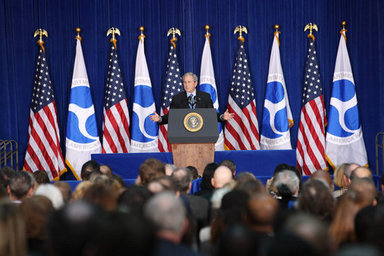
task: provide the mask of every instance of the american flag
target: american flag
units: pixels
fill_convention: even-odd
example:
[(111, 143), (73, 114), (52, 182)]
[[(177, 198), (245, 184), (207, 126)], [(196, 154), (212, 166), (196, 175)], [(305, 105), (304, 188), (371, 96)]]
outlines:
[[(165, 82), (163, 101), (161, 109), (161, 115), (167, 114), (169, 110), (170, 103), (173, 96), (183, 91), (182, 77), (180, 76), (180, 72), (175, 45), (172, 44), (170, 47)], [(171, 144), (168, 142), (167, 135), (168, 125), (159, 125), (159, 141), (158, 146), (160, 152), (171, 152), (172, 150)]]
[(34, 85), (30, 110), (30, 115), (28, 133), (29, 139), (23, 169), (32, 172), (38, 170), (45, 170), (51, 180), (58, 180), (61, 174), (65, 172), (66, 170), (63, 157), (60, 146), (60, 136), (57, 115), (57, 110), (54, 97), (54, 92), (51, 83), (45, 52), (40, 48), (36, 64), (36, 67)]
[(314, 39), (309, 36), (308, 43), (307, 59), (306, 61), (304, 83), (302, 104), (296, 154), (297, 158), (297, 167), (306, 175), (310, 175), (317, 170), (321, 170), (327, 168), (325, 153), (325, 130), (326, 118), (323, 95), (320, 79), (319, 64)]
[(125, 90), (121, 75), (121, 71), (119, 65), (117, 51), (113, 43), (111, 47), (108, 69), (108, 75), (106, 87), (103, 114), (103, 140), (102, 153), (128, 153), (130, 146), (129, 121), (129, 115)]
[(235, 66), (233, 71), (232, 82), (228, 103), (228, 109), (230, 113), (235, 113), (235, 117), (226, 122), (225, 129), (225, 148), (232, 150), (251, 150), (260, 149), (258, 124), (256, 110), (256, 105), (249, 67), (245, 50), (243, 43), (241, 42), (237, 53)]

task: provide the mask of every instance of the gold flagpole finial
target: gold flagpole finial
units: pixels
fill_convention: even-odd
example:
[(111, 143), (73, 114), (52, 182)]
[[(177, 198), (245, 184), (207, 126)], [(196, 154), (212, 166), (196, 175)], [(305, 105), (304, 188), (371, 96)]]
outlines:
[(143, 35), (144, 27), (142, 26), (139, 27), (140, 34), (138, 38), (139, 38), (141, 42), (142, 42), (145, 37), (144, 33)]
[(171, 44), (176, 48), (175, 40), (176, 42), (177, 40), (176, 34), (178, 34), (180, 37), (181, 35), (181, 33), (179, 29), (173, 27), (169, 29), (167, 35), (167, 37), (172, 34), (172, 38), (170, 40)]
[(80, 40), (81, 42), (82, 39), (80, 35), (81, 30), (82, 29), (78, 27), (77, 29), (76, 27), (76, 32), (77, 34), (75, 38), (76, 39)]
[(239, 33), (239, 35), (238, 40), (239, 40), (244, 43), (244, 37), (242, 35), (243, 32), (247, 34), (248, 32), (246, 27), (244, 26), (239, 25), (239, 26), (236, 27), (234, 31), (234, 33), (235, 35), (238, 31)]
[(209, 25), (205, 25), (205, 27), (204, 27), (206, 31), (205, 37), (209, 40), (207, 41), (210, 42), (210, 38), (211, 34), (209, 32), (210, 26)]
[(275, 29), (274, 36), (275, 36), (277, 40), (278, 46), (280, 46), (280, 44), (278, 34), (282, 32), (279, 31), (279, 27), (280, 27), (277, 23), (274, 27)]
[(34, 34), (34, 37), (39, 36), (39, 40), (37, 42), (44, 52), (45, 52), (45, 49), (43, 45), (44, 43), (44, 41), (42, 39), (43, 34), (44, 36), (48, 37), (48, 34), (46, 30), (40, 28), (36, 30)]
[(316, 24), (309, 23), (305, 26), (304, 31), (305, 31), (309, 29), (309, 34), (307, 35), (308, 39), (310, 36), (315, 42), (315, 37), (312, 32), (312, 30), (314, 30), (318, 31), (318, 28)]
[(116, 44), (117, 40), (115, 37), (115, 33), (116, 34), (120, 36), (121, 35), (119, 30), (118, 28), (110, 27), (112, 28), (108, 29), (107, 34), (108, 37), (111, 33), (112, 35), (112, 39), (111, 37), (110, 42), (112, 42), (114, 45), (116, 50), (117, 48)]
[(347, 29), (345, 27), (347, 23), (345, 22), (347, 21), (342, 21), (341, 26), (342, 24), (342, 30), (341, 28), (340, 33), (344, 38), (346, 42), (347, 40), (346, 35)]

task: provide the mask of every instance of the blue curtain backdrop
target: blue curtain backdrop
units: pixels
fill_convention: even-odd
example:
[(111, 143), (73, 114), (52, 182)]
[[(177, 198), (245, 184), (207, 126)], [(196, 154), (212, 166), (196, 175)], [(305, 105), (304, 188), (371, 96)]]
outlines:
[(371, 167), (375, 168), (375, 134), (384, 129), (384, 86), (384, 42), (384, 1), (378, 0), (188, 0), (0, 0), (0, 76), (1, 80), (0, 101), (0, 139), (14, 139), (20, 143), (20, 159), (23, 159), (27, 145), (27, 132), (37, 45), (33, 33), (38, 28), (45, 28), (50, 36), (44, 39), (57, 104), (62, 146), (64, 151), (68, 102), (72, 76), (75, 51), (75, 27), (81, 27), (82, 45), (94, 102), (99, 129), (101, 135), (102, 109), (106, 78), (109, 40), (106, 36), (107, 29), (113, 26), (120, 29), (121, 35), (118, 39), (118, 51), (130, 109), (132, 106), (135, 62), (140, 26), (145, 26), (145, 49), (157, 108), (159, 111), (166, 66), (169, 41), (166, 35), (169, 28), (178, 27), (182, 34), (178, 42), (178, 48), (182, 72), (192, 71), (199, 75), (201, 56), (204, 43), (204, 25), (209, 24), (211, 28), (211, 45), (221, 112), (226, 108), (235, 54), (238, 46), (237, 35), (232, 34), (234, 29), (239, 24), (247, 27), (249, 33), (245, 37), (256, 98), (258, 119), (261, 119), (272, 40), (275, 23), (280, 25), (280, 48), (283, 69), (295, 124), (291, 133), (292, 145), (296, 147), (305, 59), (307, 32), (303, 32), (304, 26), (311, 21), (319, 26), (319, 32), (315, 33), (320, 60), (320, 69), (327, 110), (329, 105), (335, 59), (340, 35), (341, 21), (347, 21), (347, 43), (353, 69), (363, 130)]

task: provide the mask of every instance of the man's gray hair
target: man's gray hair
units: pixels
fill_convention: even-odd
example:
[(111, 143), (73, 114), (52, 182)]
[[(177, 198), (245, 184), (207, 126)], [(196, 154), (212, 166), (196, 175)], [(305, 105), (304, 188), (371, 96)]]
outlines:
[(186, 216), (186, 210), (182, 202), (173, 194), (169, 192), (162, 192), (155, 195), (146, 203), (144, 210), (144, 214), (160, 231), (165, 230), (172, 231), (177, 233), (182, 232), (183, 226)]
[(196, 81), (197, 83), (198, 79), (197, 75), (191, 72), (189, 72), (185, 73), (182, 77), (183, 81), (185, 77), (188, 76), (192, 76), (192, 77), (195, 83)]
[(192, 181), (193, 179), (191, 171), (188, 169), (183, 167), (179, 167), (174, 170), (171, 176), (174, 180), (176, 185), (177, 190), (181, 192), (187, 192), (189, 185)]
[(299, 187), (300, 182), (298, 177), (297, 177), (296, 173), (290, 170), (285, 170), (283, 171), (282, 171), (277, 174), (276, 175), (274, 179), (274, 186), (277, 188), (281, 186), (281, 185), (285, 185), (288, 187), (292, 194), (295, 194)]

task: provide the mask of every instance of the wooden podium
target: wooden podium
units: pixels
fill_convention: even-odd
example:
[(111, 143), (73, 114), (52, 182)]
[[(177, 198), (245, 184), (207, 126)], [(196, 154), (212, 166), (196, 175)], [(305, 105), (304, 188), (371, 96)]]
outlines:
[(206, 165), (214, 161), (215, 145), (219, 135), (218, 133), (217, 114), (216, 110), (212, 108), (200, 109), (170, 109), (168, 121), (168, 139), (172, 146), (173, 163), (179, 167), (193, 166), (197, 168), (199, 174), (201, 175)]

